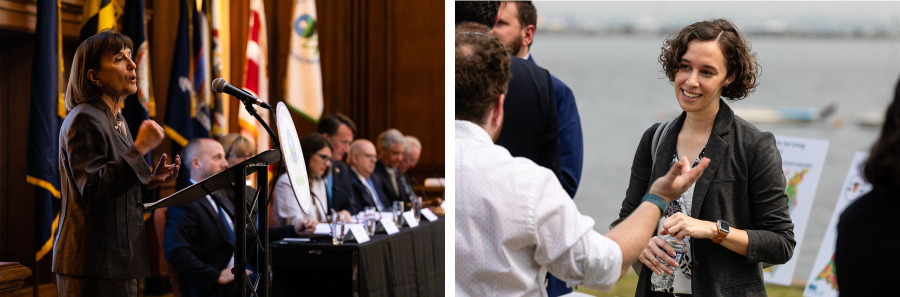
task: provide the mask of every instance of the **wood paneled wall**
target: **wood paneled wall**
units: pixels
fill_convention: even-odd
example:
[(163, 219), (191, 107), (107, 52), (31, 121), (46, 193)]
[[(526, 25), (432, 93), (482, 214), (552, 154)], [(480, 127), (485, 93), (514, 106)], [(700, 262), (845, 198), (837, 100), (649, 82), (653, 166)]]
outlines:
[[(325, 106), (325, 113), (340, 112), (349, 116), (360, 128), (357, 137), (374, 140), (381, 131), (392, 127), (422, 140), (423, 150), (418, 167), (409, 171), (420, 181), (427, 177), (444, 177), (444, 43), (443, 32), (444, 14), (442, 1), (384, 0), (318, 1), (318, 20)], [(34, 270), (34, 211), (32, 186), (25, 182), (25, 156), (30, 95), (30, 73), (34, 42), (35, 0), (0, 0), (0, 261), (19, 261)], [(178, 2), (174, 0), (145, 0), (153, 89), (157, 109), (155, 120), (163, 124), (178, 15)], [(267, 19), (270, 103), (282, 99), (294, 0), (264, 0)], [(230, 0), (231, 66), (229, 83), (240, 88), (249, 14), (249, 0)], [(67, 72), (76, 47), (82, 0), (62, 0), (63, 51)], [(294, 113), (295, 126), (301, 136), (315, 131), (315, 124)], [(48, 257), (40, 263), (41, 282), (52, 282)], [(236, 133), (238, 102), (231, 100), (230, 130)], [(155, 159), (164, 152), (170, 152), (171, 142), (167, 140), (154, 151)], [(162, 196), (174, 192), (173, 185), (159, 191)]]

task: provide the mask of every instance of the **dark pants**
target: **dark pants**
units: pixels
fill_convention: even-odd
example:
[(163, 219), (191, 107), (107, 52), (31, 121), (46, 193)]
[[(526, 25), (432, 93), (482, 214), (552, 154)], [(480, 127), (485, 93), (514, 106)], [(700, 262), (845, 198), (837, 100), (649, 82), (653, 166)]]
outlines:
[(116, 279), (78, 276), (61, 274), (57, 274), (57, 281), (58, 293), (60, 297), (89, 296), (119, 296), (138, 297), (138, 288), (137, 279)]

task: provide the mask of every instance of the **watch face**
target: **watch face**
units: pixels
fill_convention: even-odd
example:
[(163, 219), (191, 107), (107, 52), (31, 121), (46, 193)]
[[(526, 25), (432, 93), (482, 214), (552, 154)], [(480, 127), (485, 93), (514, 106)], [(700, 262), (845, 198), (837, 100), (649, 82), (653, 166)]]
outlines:
[(719, 220), (718, 223), (718, 228), (723, 231), (725, 232), (729, 232), (730, 231), (728, 223), (722, 220)]

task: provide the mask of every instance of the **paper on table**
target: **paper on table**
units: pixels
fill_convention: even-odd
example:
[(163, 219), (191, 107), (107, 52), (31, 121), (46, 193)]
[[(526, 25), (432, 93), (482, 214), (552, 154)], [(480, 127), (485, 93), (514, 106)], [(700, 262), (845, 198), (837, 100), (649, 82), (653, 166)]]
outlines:
[(316, 230), (315, 228), (314, 234), (323, 234), (327, 235), (331, 234), (331, 228), (328, 223), (321, 223), (316, 225)]
[[(327, 235), (331, 234), (331, 228), (329, 223), (321, 223), (316, 225), (316, 229), (314, 233), (315, 234), (323, 234)], [(350, 228), (355, 225), (359, 225), (362, 226), (362, 224), (345, 223), (344, 226), (344, 234), (349, 233)], [(336, 224), (336, 231), (340, 233), (340, 224)]]

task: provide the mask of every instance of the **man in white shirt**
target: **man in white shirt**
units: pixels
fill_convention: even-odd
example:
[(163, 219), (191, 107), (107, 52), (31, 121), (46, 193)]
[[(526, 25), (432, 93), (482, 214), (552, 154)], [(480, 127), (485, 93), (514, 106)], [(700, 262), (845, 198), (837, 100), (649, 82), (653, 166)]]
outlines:
[(513, 158), (505, 148), (494, 144), (503, 125), (503, 107), (509, 74), (510, 57), (497, 37), (490, 34), (487, 26), (469, 26), (457, 30), (455, 55), (456, 63), (456, 141), (456, 247), (456, 296), (547, 296), (543, 286), (544, 277), (548, 271), (571, 286), (577, 285), (604, 290), (609, 290), (637, 257), (649, 240), (668, 202), (679, 195), (698, 179), (710, 160), (704, 158), (698, 166), (690, 170), (686, 159), (675, 164), (667, 175), (655, 181), (639, 207), (627, 219), (604, 235), (593, 230), (594, 221), (578, 212), (576, 206), (562, 187), (553, 172), (524, 158)]

